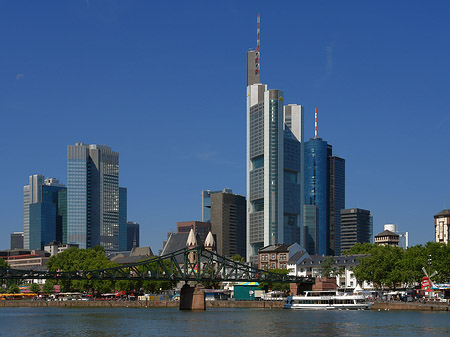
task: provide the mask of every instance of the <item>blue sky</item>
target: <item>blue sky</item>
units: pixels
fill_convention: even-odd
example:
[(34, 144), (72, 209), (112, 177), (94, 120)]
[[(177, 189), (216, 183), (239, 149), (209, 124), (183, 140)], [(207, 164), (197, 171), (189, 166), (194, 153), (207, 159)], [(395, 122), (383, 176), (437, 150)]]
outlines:
[(450, 3), (443, 1), (284, 1), (273, 5), (273, 1), (79, 1), (0, 1), (0, 141), (2, 188), (0, 195), (1, 226), (0, 249), (9, 248), (9, 233), (23, 229), (23, 187), (31, 174), (43, 174), (66, 182), (66, 146), (78, 142), (107, 144), (120, 153), (120, 185), (128, 188), (128, 219), (141, 223), (141, 245), (150, 245), (156, 253), (169, 230), (174, 230), (177, 221), (200, 220), (200, 190), (232, 188), (234, 192), (245, 195), (246, 51), (256, 46), (256, 15), (261, 13), (261, 80), (271, 88), (285, 90), (285, 102), (305, 105), (305, 138), (313, 137), (315, 105), (319, 111), (319, 136), (331, 143), (335, 154), (346, 159), (346, 206), (370, 209), (374, 217), (374, 233), (380, 232), (384, 223), (398, 223), (399, 229), (409, 231), (412, 245), (434, 240), (433, 215), (450, 206), (449, 148), (450, 108)]

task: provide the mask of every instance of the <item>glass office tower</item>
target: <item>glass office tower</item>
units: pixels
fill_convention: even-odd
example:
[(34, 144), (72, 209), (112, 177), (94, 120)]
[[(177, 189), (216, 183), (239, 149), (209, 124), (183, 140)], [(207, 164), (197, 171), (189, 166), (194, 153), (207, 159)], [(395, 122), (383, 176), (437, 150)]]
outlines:
[(256, 263), (259, 249), (272, 244), (288, 244), (299, 241), (302, 219), (302, 190), (301, 183), (303, 179), (301, 170), (302, 156), (303, 126), (303, 107), (299, 105), (292, 105), (284, 106), (284, 93), (279, 90), (268, 90), (266, 85), (257, 83), (247, 87), (247, 232), (247, 261)]
[(329, 246), (328, 255), (340, 256), (341, 252), (340, 243), (341, 245), (340, 211), (345, 208), (345, 160), (339, 157), (333, 156), (328, 156), (329, 177), (328, 204), (329, 208), (328, 212), (329, 234)]
[(68, 192), (67, 197), (68, 216), (67, 221), (67, 242), (77, 244), (82, 248), (88, 248), (100, 245), (104, 247), (106, 251), (118, 251), (119, 243), (119, 154), (107, 146), (91, 145), (80, 143), (68, 146), (67, 161)]
[[(327, 255), (328, 243), (328, 227), (327, 223), (328, 203), (328, 183), (329, 179), (328, 174), (328, 154), (331, 149), (326, 142), (320, 138), (312, 138), (304, 144), (304, 151), (305, 165), (304, 170), (305, 184), (304, 195), (305, 205), (316, 205), (318, 209), (319, 218), (315, 236), (311, 234), (311, 238), (317, 240), (314, 244), (316, 251), (308, 253), (323, 255)], [(304, 238), (305, 247), (311, 246), (306, 240), (309, 238)]]
[(53, 178), (45, 179), (43, 175), (33, 175), (29, 177), (29, 185), (24, 186), (24, 249), (43, 249), (43, 246), (53, 241), (61, 242), (62, 239), (61, 235), (64, 216), (64, 204), (62, 200), (60, 204), (58, 195), (65, 190), (65, 186), (60, 184), (58, 180)]

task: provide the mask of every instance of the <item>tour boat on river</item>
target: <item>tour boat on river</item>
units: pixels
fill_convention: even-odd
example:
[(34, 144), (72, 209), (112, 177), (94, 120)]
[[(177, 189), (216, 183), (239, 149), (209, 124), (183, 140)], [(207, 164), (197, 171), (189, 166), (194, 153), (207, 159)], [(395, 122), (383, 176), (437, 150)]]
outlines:
[(357, 295), (346, 293), (340, 293), (337, 291), (306, 291), (304, 296), (288, 296), (285, 303), (284, 308), (289, 309), (316, 310), (367, 310), (372, 306), (363, 295)]

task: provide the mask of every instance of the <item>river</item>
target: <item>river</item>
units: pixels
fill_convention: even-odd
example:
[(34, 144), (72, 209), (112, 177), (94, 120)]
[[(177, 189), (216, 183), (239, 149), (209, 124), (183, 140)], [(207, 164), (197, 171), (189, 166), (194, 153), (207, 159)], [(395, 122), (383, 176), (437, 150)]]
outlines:
[(0, 308), (0, 336), (432, 336), (450, 336), (450, 312), (389, 311), (305, 311), (258, 309), (208, 309), (203, 312), (180, 311), (174, 308), (155, 309), (129, 308)]

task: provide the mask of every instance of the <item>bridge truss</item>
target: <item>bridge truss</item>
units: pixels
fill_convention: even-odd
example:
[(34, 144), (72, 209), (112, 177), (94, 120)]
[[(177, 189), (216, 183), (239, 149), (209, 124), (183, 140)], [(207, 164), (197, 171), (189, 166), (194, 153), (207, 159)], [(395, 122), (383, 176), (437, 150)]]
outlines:
[(225, 258), (201, 246), (197, 246), (191, 249), (185, 248), (163, 256), (156, 256), (134, 264), (124, 265), (105, 269), (82, 271), (71, 271), (67, 272), (59, 271), (37, 271), (0, 268), (0, 279), (44, 279), (67, 280), (151, 280), (174, 281), (186, 281), (241, 282), (248, 282), (289, 283), (315, 283), (311, 277), (299, 277), (279, 274), (265, 270), (261, 270), (242, 263)]

